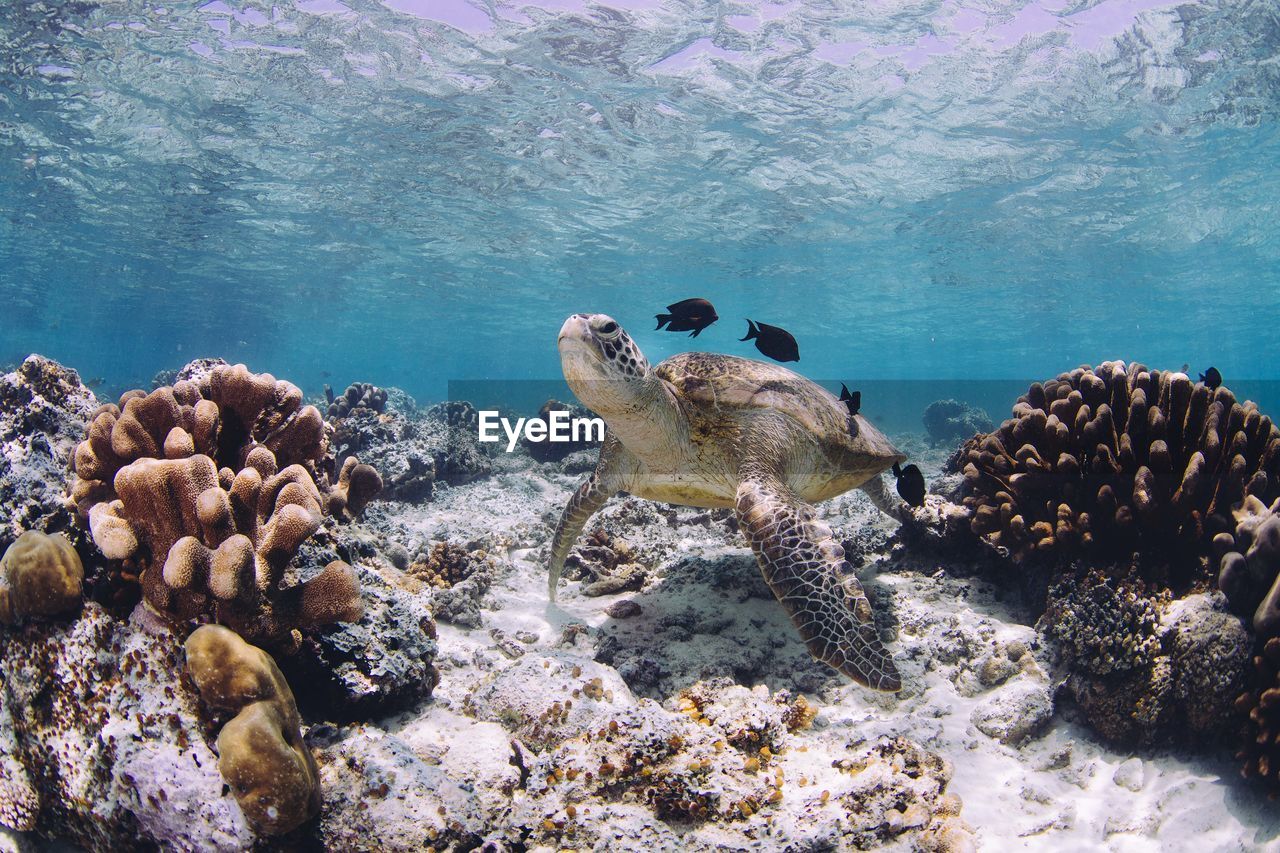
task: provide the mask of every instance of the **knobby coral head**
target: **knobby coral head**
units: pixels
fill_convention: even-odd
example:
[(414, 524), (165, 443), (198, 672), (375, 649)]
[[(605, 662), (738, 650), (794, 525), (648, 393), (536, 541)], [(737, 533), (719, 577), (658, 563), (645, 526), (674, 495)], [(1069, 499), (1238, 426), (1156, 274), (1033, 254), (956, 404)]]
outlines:
[(300, 732), (301, 721), (289, 686), (271, 657), (222, 626), (206, 625), (192, 633), (185, 645), (188, 672), (207, 706), (236, 714), (223, 728), (217, 739), (220, 772), (230, 787), (247, 819), (256, 831), (273, 835), (288, 832), (318, 813), (322, 802), (317, 765)]
[(1186, 375), (1117, 361), (1074, 370), (1033, 386), (1014, 405), (1013, 416), (992, 433), (973, 437), (959, 452), (974, 532), (1021, 563), (1035, 556), (1062, 557), (1080, 551), (1122, 557), (1137, 551), (1171, 562), (1195, 562), (1207, 555), (1213, 535), (1233, 529), (1232, 508), (1250, 494), (1268, 503), (1280, 496), (1280, 430), (1250, 402), (1239, 403), (1229, 389), (1192, 382)]
[(323, 468), (329, 446), (324, 421), (316, 407), (302, 405), (301, 390), (268, 374), (253, 374), (243, 365), (214, 367), (201, 381), (183, 380), (147, 394), (136, 390), (98, 411), (76, 453), (71, 499), (88, 518), (94, 541), (109, 559), (121, 560), (137, 568), (146, 605), (171, 619), (184, 620), (206, 614), (253, 640), (288, 650), (300, 642), (300, 630), (335, 621), (357, 620), (362, 612), (355, 571), (344, 564), (331, 564), (315, 577), (286, 586), (291, 560), (321, 525), (326, 512), (344, 520), (358, 514), (382, 486), (377, 471), (350, 457), (332, 486)]

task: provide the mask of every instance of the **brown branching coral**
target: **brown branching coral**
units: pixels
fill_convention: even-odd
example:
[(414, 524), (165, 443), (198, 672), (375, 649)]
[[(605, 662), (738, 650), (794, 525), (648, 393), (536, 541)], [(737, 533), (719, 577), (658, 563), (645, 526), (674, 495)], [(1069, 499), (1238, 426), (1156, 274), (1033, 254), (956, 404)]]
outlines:
[(0, 623), (13, 624), (28, 616), (50, 616), (78, 609), (82, 596), (83, 568), (80, 558), (66, 537), (60, 534), (49, 535), (36, 531), (26, 531), (11, 544), (0, 560)]
[(1240, 403), (1226, 387), (1212, 389), (1183, 375), (1114, 360), (1094, 368), (1082, 367), (1031, 387), (996, 433), (971, 438), (960, 453), (974, 532), (1019, 563), (1035, 555), (1058, 556), (1080, 551), (1122, 558), (1134, 552), (1159, 553), (1167, 563), (1183, 555), (1200, 559), (1214, 534), (1229, 529), (1231, 507), (1250, 494), (1268, 503), (1280, 496), (1280, 430), (1250, 402)]
[(315, 406), (302, 406), (302, 391), (290, 383), (277, 380), (269, 374), (253, 374), (243, 365), (215, 367), (199, 384), (187, 379), (151, 392), (129, 391), (121, 397), (119, 405), (102, 406), (91, 423), (86, 440), (77, 447), (74, 464), (76, 475), (71, 498), (85, 515), (89, 507), (113, 493), (113, 478), (125, 466), (139, 459), (181, 459), (197, 454), (212, 458), (220, 470), (236, 471), (243, 467), (250, 451), (262, 445), (272, 452), (281, 467), (297, 464), (314, 466), (327, 451), (323, 419)]
[(1273, 787), (1280, 786), (1280, 637), (1271, 637), (1262, 646), (1261, 652), (1253, 658), (1254, 679), (1255, 689), (1243, 692), (1236, 701), (1236, 710), (1248, 716), (1247, 736), (1243, 739), (1242, 748), (1236, 757), (1243, 761), (1242, 775), (1247, 778), (1259, 778)]
[(1268, 682), (1247, 687), (1247, 666), (1255, 639), (1209, 590), (1220, 560), (1219, 584), (1235, 614), (1249, 618), (1263, 642), (1280, 628), (1280, 591), (1271, 590), (1280, 571), (1280, 520), (1270, 521), (1267, 505), (1280, 497), (1280, 430), (1250, 402), (1239, 402), (1228, 388), (1195, 383), (1185, 375), (1117, 361), (1076, 369), (1030, 388), (997, 431), (967, 441), (952, 462), (963, 471), (972, 531), (1017, 565), (1049, 568), (1022, 578), (1047, 581), (1047, 606), (1038, 628), (1052, 642), (1068, 672), (1066, 687), (1093, 726), (1108, 739), (1145, 744), (1190, 735), (1200, 739), (1234, 735), (1233, 698), (1245, 710), (1260, 707)]
[(89, 517), (94, 539), (109, 559), (136, 559), (143, 567), (140, 578), (145, 601), (155, 610), (173, 619), (189, 619), (205, 613), (256, 641), (295, 646), (294, 629), (360, 618), (359, 586), (351, 567), (336, 561), (313, 579), (282, 589), (287, 566), (302, 544), (320, 527), (319, 493), (309, 475), (297, 464), (277, 473), (273, 454), (263, 446), (250, 452), (246, 465), (225, 488), (209, 457), (200, 455), (174, 460), (142, 459), (127, 466), (115, 477), (120, 499), (94, 506)]
[(316, 482), (316, 463), (326, 456), (324, 423), (315, 407), (301, 405), (301, 392), (293, 385), (236, 365), (215, 367), (199, 383), (185, 380), (149, 393), (128, 392), (117, 406), (103, 407), (90, 425), (88, 437), (76, 450), (72, 499), (89, 520), (94, 541), (109, 559), (125, 561), (138, 569), (144, 598), (152, 609), (179, 621), (207, 613), (252, 640), (291, 647), (297, 644), (296, 629), (360, 617), (359, 590), (351, 567), (336, 562), (305, 583), (283, 588), (287, 567), (299, 548), (322, 524), (322, 507), (345, 516), (358, 512), (380, 485), (376, 471), (349, 459), (337, 488), (326, 494)]
[(1233, 512), (1236, 523), (1234, 534), (1220, 533), (1214, 538), (1214, 545), (1221, 553), (1218, 583), (1236, 613), (1250, 620), (1253, 628), (1263, 640), (1280, 635), (1280, 499), (1268, 507), (1257, 497), (1250, 495)]
[(493, 561), (484, 550), (479, 549), (471, 551), (460, 545), (447, 541), (442, 541), (435, 544), (424, 560), (414, 561), (406, 572), (436, 588), (449, 588), (470, 578), (480, 569), (493, 569)]
[(217, 742), (219, 757), (218, 766), (251, 826), (258, 832), (275, 835), (288, 832), (315, 815), (321, 807), (319, 773), (313, 756), (299, 733), (301, 721), (289, 686), (271, 657), (224, 627), (207, 625), (196, 630), (186, 641), (187, 670), (207, 706), (236, 715), (222, 727)]
[(374, 412), (380, 413), (384, 410), (388, 396), (387, 391), (369, 383), (358, 382), (349, 385), (341, 396), (335, 398), (331, 388), (325, 386), (326, 398), (328, 404), (327, 417), (336, 419), (346, 417), (354, 408), (366, 408)]
[(334, 517), (350, 519), (360, 516), (370, 500), (382, 491), (383, 481), (377, 470), (369, 465), (361, 463), (353, 455), (345, 460), (340, 470), (337, 483), (327, 496), (328, 510)]
[(1280, 790), (1280, 500), (1268, 507), (1251, 495), (1238, 506), (1234, 514), (1237, 523), (1233, 534), (1221, 533), (1214, 540), (1215, 547), (1222, 552), (1218, 582), (1233, 611), (1250, 624), (1257, 638), (1250, 681), (1235, 701), (1236, 710), (1247, 717), (1242, 748), (1237, 757), (1243, 761), (1242, 774), (1247, 778), (1259, 778), (1274, 790)]

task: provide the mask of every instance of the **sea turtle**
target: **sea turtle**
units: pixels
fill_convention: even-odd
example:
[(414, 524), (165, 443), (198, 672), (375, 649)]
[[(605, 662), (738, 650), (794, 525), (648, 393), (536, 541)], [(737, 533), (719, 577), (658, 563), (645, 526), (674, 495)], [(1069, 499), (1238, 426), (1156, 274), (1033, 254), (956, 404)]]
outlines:
[(703, 508), (735, 507), (740, 529), (748, 537), (766, 581), (797, 627), (812, 655), (860, 684), (885, 691), (900, 690), (900, 679), (875, 630), (870, 604), (829, 527), (816, 519), (808, 502), (828, 499), (854, 488), (863, 488), (881, 510), (897, 517), (905, 507), (888, 494), (879, 473), (906, 459), (875, 427), (822, 387), (783, 367), (729, 355), (695, 352), (675, 355), (652, 369), (632, 339), (611, 316), (577, 313), (566, 320), (557, 337), (564, 375), (579, 400), (603, 418), (609, 427), (594, 473), (579, 487), (564, 510), (552, 542), (548, 587), (552, 601), (567, 554), (586, 522), (611, 496), (624, 491), (647, 499)]

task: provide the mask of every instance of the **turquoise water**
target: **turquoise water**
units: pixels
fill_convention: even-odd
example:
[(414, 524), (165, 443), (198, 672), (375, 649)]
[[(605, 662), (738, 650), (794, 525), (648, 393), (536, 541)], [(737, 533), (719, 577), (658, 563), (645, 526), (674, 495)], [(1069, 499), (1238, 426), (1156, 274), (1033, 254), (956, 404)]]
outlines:
[(686, 296), (711, 298), (722, 317), (693, 346), (751, 356), (744, 317), (786, 327), (800, 342), (802, 373), (839, 379), (1029, 379), (1113, 357), (1196, 371), (1214, 364), (1232, 381), (1280, 379), (1280, 231), (1279, 4), (1134, 0), (906, 0), (897, 3), (439, 0), (231, 2), (0, 3), (0, 363), (38, 350), (120, 390), (200, 355), (219, 355), (292, 380), (312, 393), (359, 379), (401, 387), (423, 400), (443, 398), (450, 380), (558, 378), (555, 332), (569, 312), (606, 311), (630, 329), (652, 362), (692, 346), (686, 336), (653, 331), (653, 313)]

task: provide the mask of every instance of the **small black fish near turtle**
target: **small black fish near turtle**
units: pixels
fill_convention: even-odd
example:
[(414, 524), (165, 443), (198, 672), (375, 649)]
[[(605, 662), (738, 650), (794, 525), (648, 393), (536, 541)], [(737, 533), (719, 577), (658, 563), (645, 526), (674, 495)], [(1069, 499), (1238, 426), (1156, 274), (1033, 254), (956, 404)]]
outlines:
[(666, 330), (672, 332), (692, 331), (690, 337), (697, 337), (701, 331), (719, 319), (712, 304), (704, 298), (690, 298), (667, 306), (668, 314), (658, 314), (654, 317), (659, 321), (656, 330), (661, 330), (666, 325)]
[(739, 341), (755, 340), (757, 349), (767, 357), (780, 362), (799, 361), (798, 345), (794, 337), (788, 332), (778, 327), (753, 321), (748, 318), (749, 328), (747, 335)]
[(1222, 377), (1216, 367), (1210, 366), (1204, 373), (1200, 374), (1199, 380), (1206, 385), (1211, 390), (1217, 389), (1222, 383)]
[(845, 384), (842, 383), (841, 390), (840, 401), (845, 403), (851, 416), (858, 414), (860, 409), (861, 395), (861, 391), (850, 392)]
[(901, 468), (895, 461), (892, 471), (896, 479), (896, 489), (901, 498), (912, 507), (919, 507), (923, 505), (926, 491), (924, 477), (917, 465), (911, 464)]

